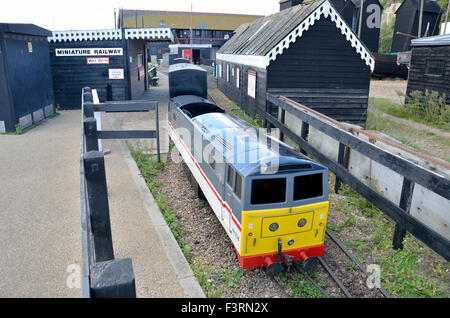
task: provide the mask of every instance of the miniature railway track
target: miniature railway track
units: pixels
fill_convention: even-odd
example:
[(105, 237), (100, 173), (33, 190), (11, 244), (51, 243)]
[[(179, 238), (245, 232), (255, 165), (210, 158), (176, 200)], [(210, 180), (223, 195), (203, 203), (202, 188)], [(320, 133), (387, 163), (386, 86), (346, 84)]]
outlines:
[[(336, 271), (329, 264), (324, 256), (322, 256), (317, 258), (320, 265), (323, 269), (340, 289), (345, 297), (350, 298), (354, 297), (344, 283), (338, 276)], [(355, 264), (360, 270), (363, 274), (366, 279), (370, 276), (361, 264), (350, 251), (346, 248), (344, 244), (331, 233), (327, 229), (326, 233), (327, 237), (331, 239), (339, 248), (351, 262)], [(330, 298), (332, 297), (326, 290), (318, 285), (317, 282), (312, 279), (308, 272), (304, 270), (300, 264), (294, 262), (292, 267), (301, 274), (319, 290), (325, 297)], [(391, 297), (387, 291), (381, 286), (377, 289), (386, 299)]]

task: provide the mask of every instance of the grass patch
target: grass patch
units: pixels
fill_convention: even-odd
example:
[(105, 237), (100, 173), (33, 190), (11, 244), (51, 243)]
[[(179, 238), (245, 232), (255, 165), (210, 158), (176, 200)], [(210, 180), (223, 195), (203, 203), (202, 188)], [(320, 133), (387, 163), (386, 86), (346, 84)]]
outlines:
[(263, 128), (263, 124), (261, 120), (258, 118), (255, 119), (250, 116), (243, 111), (237, 104), (232, 101), (229, 102), (233, 105), (232, 106), (231, 110), (233, 114), (237, 116), (254, 126), (258, 128)]
[[(442, 106), (444, 110), (442, 116), (435, 110), (441, 106), (433, 106), (435, 103), (426, 102), (424, 97), (417, 95), (415, 103), (403, 104), (398, 103), (390, 99), (384, 98), (369, 97), (369, 106), (395, 117), (411, 120), (420, 123), (430, 126), (448, 131), (450, 131), (450, 123), (448, 119), (450, 110), (448, 110), (449, 106)], [(435, 111), (429, 112), (425, 115), (418, 111), (418, 109), (430, 109)]]
[[(386, 217), (384, 213), (374, 206), (344, 183), (340, 190), (339, 199), (335, 199), (336, 210), (344, 214), (344, 222), (331, 227), (337, 228), (340, 236), (346, 236), (352, 233), (361, 232), (356, 239), (348, 239), (343, 241), (353, 251), (361, 262), (367, 264), (369, 259), (371, 263), (380, 265), (381, 271), (381, 282), (383, 286), (393, 297), (450, 297), (448, 273), (450, 269), (448, 263), (443, 263), (441, 258), (435, 255), (431, 250), (408, 234), (404, 237), (404, 250), (392, 250), (392, 240), (395, 224)], [(349, 221), (352, 217), (354, 221)]]
[[(279, 282), (287, 291), (292, 297), (297, 298), (323, 298), (326, 296), (318, 289), (308, 280), (301, 274), (297, 273), (288, 274), (284, 272), (279, 275)], [(317, 283), (321, 288), (324, 288), (326, 284), (322, 280)], [(316, 273), (310, 273), (310, 275), (314, 277)]]
[[(183, 240), (187, 233), (183, 230), (181, 222), (174, 211), (167, 206), (165, 197), (161, 190), (166, 185), (155, 178), (160, 174), (164, 172), (165, 163), (155, 161), (154, 155), (146, 153), (137, 145), (136, 149), (129, 145), (130, 152), (137, 165), (163, 216), (165, 221), (169, 227), (183, 252), (196, 278), (203, 290), (206, 296), (214, 298), (226, 296), (227, 289), (237, 287), (240, 285), (244, 270), (240, 269), (233, 271), (222, 269), (216, 271), (212, 271), (203, 266), (198, 260), (194, 259), (192, 252), (192, 247)], [(196, 200), (193, 204), (200, 205), (204, 202), (200, 200)], [(174, 147), (172, 143), (170, 148)], [(178, 208), (183, 208), (179, 205)]]

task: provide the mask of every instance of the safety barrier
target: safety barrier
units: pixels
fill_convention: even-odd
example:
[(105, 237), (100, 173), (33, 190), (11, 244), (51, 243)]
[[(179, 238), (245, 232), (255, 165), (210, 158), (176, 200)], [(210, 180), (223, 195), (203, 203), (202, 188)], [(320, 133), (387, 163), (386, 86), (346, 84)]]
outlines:
[[(131, 259), (115, 259), (114, 254), (111, 229), (105, 167), (103, 151), (99, 151), (98, 139), (133, 138), (156, 138), (157, 143), (158, 161), (160, 160), (159, 143), (158, 103), (150, 101), (136, 101), (110, 102), (98, 104), (93, 104), (93, 96), (90, 88), (86, 87), (82, 90), (81, 118), (80, 165), (80, 192), (82, 235), (82, 298), (132, 298), (136, 297), (135, 279)], [(97, 121), (94, 117), (94, 112), (108, 111), (113, 112), (144, 111), (155, 110), (156, 118), (156, 131), (109, 131), (97, 130)]]
[[(374, 137), (356, 128), (344, 129), (342, 124), (301, 104), (282, 96), (276, 96), (270, 93), (266, 94), (267, 99), (266, 122), (268, 128), (278, 128), (280, 132), (280, 139), (287, 137), (300, 146), (302, 153), (309, 154), (320, 163), (328, 167), (336, 176), (335, 190), (337, 193), (341, 182), (348, 184), (351, 188), (364, 197), (391, 218), (396, 224), (393, 240), (393, 245), (395, 249), (403, 248), (403, 240), (406, 230), (448, 261), (450, 257), (450, 241), (443, 235), (409, 213), (415, 185), (432, 193), (444, 202), (443, 211), (448, 214), (450, 210), (444, 211), (449, 207), (450, 191), (450, 182), (449, 178), (421, 166), (394, 153), (383, 149), (375, 145)], [(401, 192), (398, 205), (349, 171), (349, 158), (350, 150), (368, 160), (386, 168), (393, 174), (397, 174), (402, 180)], [(312, 144), (308, 137), (311, 127), (338, 145), (337, 161), (319, 147)], [(286, 124), (287, 114), (301, 122), (301, 131), (300, 136)], [(367, 135), (368, 141), (356, 135)]]

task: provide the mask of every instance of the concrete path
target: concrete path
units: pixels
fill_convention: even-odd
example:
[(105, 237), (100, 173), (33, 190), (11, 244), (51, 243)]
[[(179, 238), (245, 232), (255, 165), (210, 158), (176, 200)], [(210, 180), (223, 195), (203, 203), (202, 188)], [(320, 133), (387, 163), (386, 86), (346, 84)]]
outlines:
[(68, 268), (76, 274), (77, 266), (81, 264), (81, 234), (79, 183), (80, 111), (63, 111), (60, 116), (46, 121), (39, 126), (21, 135), (0, 135), (0, 297), (81, 297), (81, 290), (76, 288), (68, 288), (66, 282), (72, 272), (67, 272)]
[[(72, 277), (80, 273), (81, 257), (81, 233), (79, 183), (80, 111), (62, 111), (60, 116), (46, 121), (23, 135), (0, 135), (0, 297), (81, 297), (81, 288), (74, 288)], [(129, 152), (125, 141), (103, 140), (103, 149), (110, 148), (111, 152), (105, 159), (114, 250), (116, 258), (132, 258), (138, 297), (204, 297), (203, 292), (194, 277), (190, 268), (152, 197)], [(155, 122), (153, 113), (133, 113), (129, 114), (102, 114), (102, 129), (154, 129)], [(167, 125), (167, 77), (163, 77), (161, 86), (150, 91), (144, 98), (161, 100), (160, 111), (162, 150), (168, 151)]]

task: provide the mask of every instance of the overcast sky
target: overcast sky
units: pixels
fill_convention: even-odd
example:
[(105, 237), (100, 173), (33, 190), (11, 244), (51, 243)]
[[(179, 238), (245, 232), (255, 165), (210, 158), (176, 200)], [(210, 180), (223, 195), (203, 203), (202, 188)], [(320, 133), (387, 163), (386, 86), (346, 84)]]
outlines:
[(32, 23), (53, 31), (62, 30), (77, 30), (114, 28), (114, 8), (157, 10), (180, 11), (190, 11), (191, 3), (193, 7), (193, 11), (202, 12), (229, 13), (238, 13), (247, 14), (266, 15), (274, 13), (279, 10), (279, 0), (174, 0), (61, 0), (0, 0), (0, 23)]

